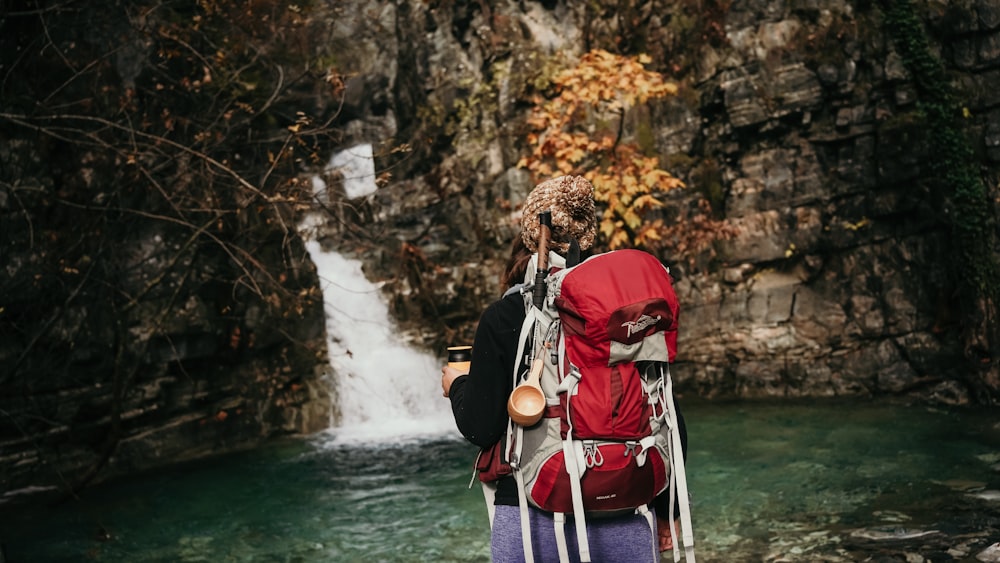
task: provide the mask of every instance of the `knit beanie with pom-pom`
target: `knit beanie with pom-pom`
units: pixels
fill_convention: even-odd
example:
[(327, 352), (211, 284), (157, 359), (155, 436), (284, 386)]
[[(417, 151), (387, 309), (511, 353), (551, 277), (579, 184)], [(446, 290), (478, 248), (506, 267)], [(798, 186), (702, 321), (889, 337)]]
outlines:
[(590, 248), (595, 241), (597, 226), (593, 185), (581, 176), (562, 176), (538, 184), (527, 197), (522, 210), (521, 234), (524, 244), (533, 252), (537, 252), (537, 243), (540, 229), (538, 215), (547, 210), (552, 213), (552, 229), (550, 249), (564, 256), (569, 248), (569, 241), (575, 238), (583, 251)]

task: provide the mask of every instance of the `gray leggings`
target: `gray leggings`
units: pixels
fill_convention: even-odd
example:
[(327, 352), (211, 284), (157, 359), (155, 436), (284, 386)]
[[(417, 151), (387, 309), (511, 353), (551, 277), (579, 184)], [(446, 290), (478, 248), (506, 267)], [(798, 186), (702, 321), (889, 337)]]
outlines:
[[(645, 517), (639, 514), (631, 514), (612, 518), (592, 518), (587, 520), (587, 531), (592, 562), (597, 563), (627, 562), (632, 563), (655, 563), (660, 561), (656, 536)], [(524, 563), (520, 522), (520, 510), (518, 506), (497, 505), (494, 518), (491, 545), (493, 563)], [(552, 514), (529, 507), (533, 555), (536, 563), (559, 562)], [(574, 563), (580, 561), (575, 526), (569, 518), (565, 525), (566, 541), (570, 558)]]

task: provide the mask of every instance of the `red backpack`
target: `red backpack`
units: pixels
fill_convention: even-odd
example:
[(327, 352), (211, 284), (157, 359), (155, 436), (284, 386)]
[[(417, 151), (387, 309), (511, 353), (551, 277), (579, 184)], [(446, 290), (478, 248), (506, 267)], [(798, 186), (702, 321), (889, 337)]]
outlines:
[[(563, 527), (567, 513), (574, 516), (581, 561), (590, 561), (585, 520), (590, 516), (635, 512), (645, 515), (655, 536), (655, 519), (649, 506), (655, 497), (669, 489), (673, 506), (679, 503), (685, 556), (689, 563), (694, 562), (688, 495), (677, 418), (674, 411), (669, 365), (676, 353), (679, 306), (668, 270), (653, 255), (637, 250), (620, 250), (594, 256), (568, 269), (562, 256), (548, 252), (549, 264), (556, 267), (537, 269), (537, 253), (532, 259), (522, 291), (527, 314), (522, 328), (518, 357), (527, 359), (515, 368), (513, 391), (509, 405), (511, 423), (498, 460), (494, 451), (493, 470), (479, 474), (483, 481), (511, 471), (520, 488), (525, 561), (532, 561), (526, 503), (555, 514), (556, 535), (563, 558), (567, 555)], [(545, 408), (532, 417), (529, 407), (543, 403)], [(529, 389), (536, 381), (541, 393)], [(491, 461), (488, 456), (480, 460), (484, 466)], [(679, 549), (674, 550), (675, 560), (680, 560)]]

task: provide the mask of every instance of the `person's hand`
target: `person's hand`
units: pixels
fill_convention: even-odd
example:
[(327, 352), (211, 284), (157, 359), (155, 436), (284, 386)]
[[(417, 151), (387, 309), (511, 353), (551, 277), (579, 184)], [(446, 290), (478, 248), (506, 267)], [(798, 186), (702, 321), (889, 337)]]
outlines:
[(449, 397), (450, 388), (456, 378), (462, 375), (466, 375), (466, 373), (458, 370), (446, 364), (442, 368), (442, 376), (441, 383), (443, 391), (443, 395), (445, 398)]
[(671, 525), (674, 530), (674, 537), (680, 537), (678, 523), (676, 520), (670, 520), (657, 516), (658, 545), (661, 552), (662, 552), (674, 549), (673, 540), (671, 536)]

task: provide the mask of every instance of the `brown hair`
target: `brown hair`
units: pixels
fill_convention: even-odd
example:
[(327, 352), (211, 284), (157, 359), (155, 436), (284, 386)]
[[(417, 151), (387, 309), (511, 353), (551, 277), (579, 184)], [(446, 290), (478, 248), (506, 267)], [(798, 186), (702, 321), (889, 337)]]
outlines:
[[(527, 247), (521, 236), (515, 236), (511, 244), (510, 255), (500, 276), (500, 280), (501, 292), (504, 292), (511, 287), (523, 281), (532, 256), (535, 253)], [(593, 254), (593, 248), (582, 249), (580, 256), (580, 260), (584, 260)]]
[(533, 254), (524, 243), (521, 236), (516, 236), (512, 241), (510, 255), (500, 276), (500, 280), (501, 292), (504, 292), (511, 287), (523, 281), (528, 265)]

